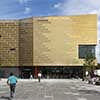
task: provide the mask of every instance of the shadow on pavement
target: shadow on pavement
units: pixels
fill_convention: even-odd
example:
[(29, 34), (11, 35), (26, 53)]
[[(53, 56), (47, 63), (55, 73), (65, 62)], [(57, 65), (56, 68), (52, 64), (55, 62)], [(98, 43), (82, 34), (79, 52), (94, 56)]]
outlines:
[(11, 100), (11, 98), (6, 96), (1, 96), (0, 99), (2, 99), (5, 100), (3, 99), (7, 100)]

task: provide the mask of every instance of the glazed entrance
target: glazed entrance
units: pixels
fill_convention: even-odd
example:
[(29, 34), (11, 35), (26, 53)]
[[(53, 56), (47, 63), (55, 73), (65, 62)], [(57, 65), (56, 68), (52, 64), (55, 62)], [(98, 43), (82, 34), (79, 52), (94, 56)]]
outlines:
[(41, 72), (42, 74), (42, 78), (46, 78), (57, 79), (65, 79), (69, 78), (67, 79), (74, 78), (82, 78), (83, 74), (83, 67), (77, 66), (79, 67), (74, 67), (70, 66), (72, 67), (57, 66), (37, 66), (39, 67), (35, 66), (34, 67), (32, 66), (30, 67), (23, 67), (20, 69), (21, 73), (21, 78), (25, 78), (23, 79), (27, 78), (26, 79), (30, 78), (30, 74), (31, 76), (32, 74), (33, 78), (37, 78), (38, 77), (38, 73)]
[(20, 70), (20, 78), (25, 79), (29, 79), (31, 74), (32, 76), (34, 73), (33, 67), (31, 66), (26, 67), (25, 65), (25, 67), (21, 67)]
[(54, 67), (49, 66), (47, 67), (40, 67), (40, 70), (42, 74), (43, 78), (47, 78), (58, 79), (62, 79), (66, 78), (64, 79), (69, 78), (82, 78), (83, 74), (83, 72), (82, 67), (78, 66), (80, 67), (60, 67), (56, 66), (58, 67), (54, 66), (56, 67), (52, 66)]

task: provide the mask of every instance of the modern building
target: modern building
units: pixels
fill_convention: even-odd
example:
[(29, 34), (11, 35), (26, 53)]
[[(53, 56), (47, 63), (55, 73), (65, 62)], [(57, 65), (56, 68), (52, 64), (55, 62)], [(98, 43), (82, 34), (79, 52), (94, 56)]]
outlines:
[(83, 60), (85, 58), (86, 54), (90, 52), (95, 55), (95, 47), (97, 43), (97, 19), (98, 19), (96, 14), (87, 14), (89, 15), (68, 16), (55, 16), (41, 17), (37, 17), (27, 18), (19, 20), (0, 20), (0, 69), (1, 77), (7, 77), (12, 70), (14, 73), (20, 77), (25, 78), (29, 78), (31, 73), (35, 77), (37, 77), (37, 73), (41, 70), (43, 77), (48, 78), (46, 77), (55, 78), (65, 78), (74, 77), (77, 75), (82, 78)]

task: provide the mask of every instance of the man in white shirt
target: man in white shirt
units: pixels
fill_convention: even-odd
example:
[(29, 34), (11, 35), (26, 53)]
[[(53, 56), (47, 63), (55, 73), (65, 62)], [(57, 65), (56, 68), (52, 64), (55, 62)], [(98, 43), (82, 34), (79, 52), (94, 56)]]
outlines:
[(42, 75), (40, 71), (38, 74), (38, 81), (40, 82), (41, 77)]

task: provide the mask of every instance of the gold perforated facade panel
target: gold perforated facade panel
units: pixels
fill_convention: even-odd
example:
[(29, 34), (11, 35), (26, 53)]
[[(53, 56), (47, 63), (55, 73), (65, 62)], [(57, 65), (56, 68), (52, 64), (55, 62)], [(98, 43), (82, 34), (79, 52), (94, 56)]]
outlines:
[(18, 47), (19, 42), (19, 38), (18, 40), (19, 34), (19, 26), (18, 21), (14, 20), (10, 21), (12, 20), (6, 21), (8, 20), (3, 20), (1, 21), (0, 22), (0, 64), (3, 66), (19, 66), (19, 51), (18, 53), (19, 49), (19, 45)]
[(34, 27), (33, 36), (34, 44), (33, 53), (34, 57), (33, 61), (35, 66), (45, 66), (49, 65), (54, 66), (58, 65), (71, 66), (78, 66), (82, 65), (82, 61), (83, 60), (79, 59), (78, 52), (78, 45), (83, 44), (87, 44), (91, 45), (92, 44), (96, 44), (97, 40), (97, 15), (81, 15), (77, 16), (67, 16), (43, 17), (34, 19)]
[(20, 20), (19, 25), (19, 65), (22, 66), (33, 66), (33, 18), (28, 18), (26, 19)]
[(29, 18), (18, 20), (9, 20), (11, 21), (5, 20), (0, 21), (0, 64), (3, 66), (49, 66), (47, 65), (54, 66), (60, 66), (58, 65), (67, 66), (80, 66), (82, 65), (82, 61), (83, 60), (79, 59), (78, 50), (78, 46), (82, 44), (85, 45), (87, 44), (92, 45), (96, 45), (97, 39), (97, 15), (93, 14), (94, 15), (89, 15), (69, 16), (55, 16), (43, 17)]

